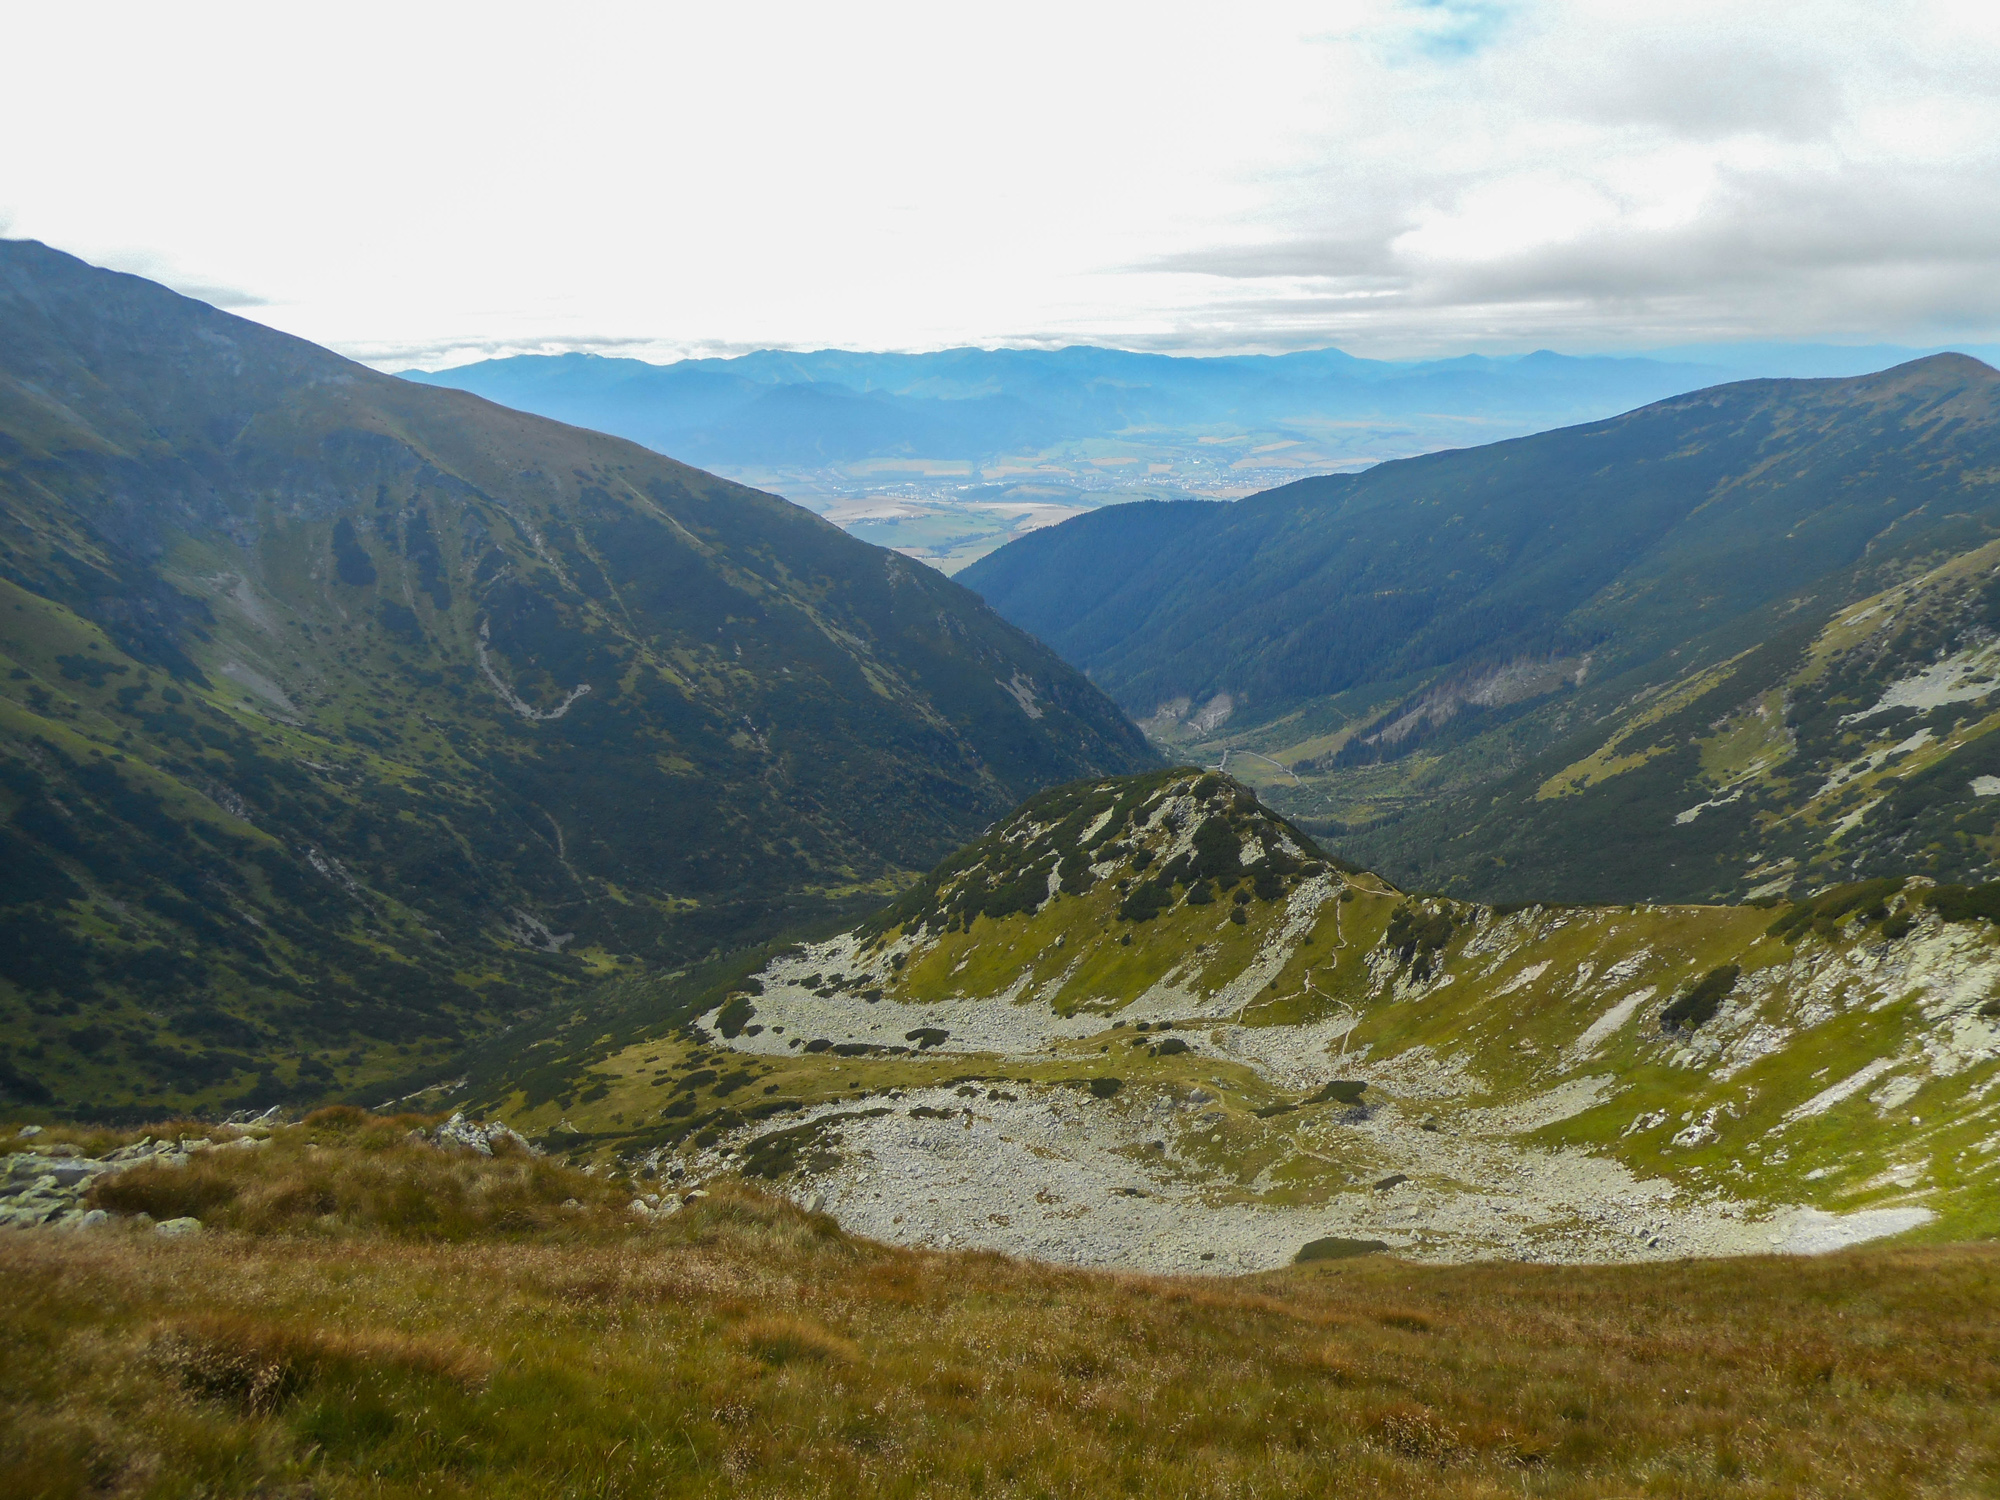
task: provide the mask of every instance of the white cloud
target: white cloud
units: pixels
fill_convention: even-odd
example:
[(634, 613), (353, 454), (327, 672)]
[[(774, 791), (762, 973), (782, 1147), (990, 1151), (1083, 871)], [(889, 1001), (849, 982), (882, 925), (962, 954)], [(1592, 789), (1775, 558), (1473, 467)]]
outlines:
[(1334, 341), (1363, 352), (1638, 345), (1726, 337), (1994, 338), (2000, 314), (2000, 11), (1941, 3), (1727, 4), (1706, 0), (1361, 0), (1343, 5), (966, 7), (383, 5), (23, 8), (0, 70), (0, 223), (104, 262), (136, 270), (383, 364), (446, 362), (516, 349), (617, 348), (656, 357), (772, 343), (889, 347), (1089, 339), (1151, 347), (1270, 348)]

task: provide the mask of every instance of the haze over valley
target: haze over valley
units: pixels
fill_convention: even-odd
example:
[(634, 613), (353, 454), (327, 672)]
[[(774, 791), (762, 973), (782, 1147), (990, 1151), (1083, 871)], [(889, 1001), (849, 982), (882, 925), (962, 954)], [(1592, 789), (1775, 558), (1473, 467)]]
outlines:
[(921, 355), (772, 351), (659, 365), (601, 355), (521, 356), (434, 371), (403, 370), (404, 377), (470, 391), (509, 406), (630, 438), (809, 507), (855, 535), (953, 573), (1015, 537), (1099, 507), (1137, 500), (1234, 500), (1312, 473), (1347, 472), (1437, 449), (1465, 447), (1617, 414), (1660, 398), (1745, 376), (1866, 374), (1926, 352), (1886, 346), (1749, 344), (1634, 357), (1569, 357), (1550, 352), (1397, 362), (1351, 358), (1336, 348), (1274, 356), (1188, 358), (1079, 346), (1057, 349), (961, 349)]

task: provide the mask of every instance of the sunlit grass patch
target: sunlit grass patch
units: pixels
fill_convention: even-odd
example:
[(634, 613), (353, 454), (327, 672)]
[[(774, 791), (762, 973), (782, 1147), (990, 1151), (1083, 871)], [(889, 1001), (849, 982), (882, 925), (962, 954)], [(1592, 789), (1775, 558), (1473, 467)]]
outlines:
[[(409, 1140), (410, 1123), (353, 1115), (276, 1132), (271, 1146), (221, 1149), (178, 1170), (231, 1193), (211, 1210), (214, 1233), (172, 1242), (133, 1232), (0, 1234), (0, 1492), (10, 1496), (365, 1496), (944, 1495), (1960, 1495), (2000, 1486), (2000, 1253), (1989, 1247), (1622, 1267), (1416, 1266), (1379, 1253), (1323, 1259), (1240, 1280), (1084, 1273), (992, 1255), (901, 1251), (850, 1238), (829, 1218), (724, 1182), (662, 1219), (621, 1209), (630, 1187), (544, 1161), (447, 1153)], [(412, 1222), (398, 1205), (433, 1194), (455, 1207)]]

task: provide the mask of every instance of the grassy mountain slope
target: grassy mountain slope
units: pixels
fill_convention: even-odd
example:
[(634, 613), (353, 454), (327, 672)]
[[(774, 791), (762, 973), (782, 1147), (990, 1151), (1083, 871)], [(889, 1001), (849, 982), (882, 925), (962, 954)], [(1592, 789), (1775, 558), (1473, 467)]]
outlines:
[(1843, 887), (1802, 904), (1498, 908), (1408, 893), (1332, 859), (1226, 776), (1179, 770), (1046, 792), (846, 936), (798, 948), (556, 1068), (493, 1074), (474, 1100), (580, 1157), (609, 1149), (658, 1169), (783, 1181), (865, 1233), (907, 1242), (982, 1245), (1048, 1259), (1190, 1271), (1267, 1268), (1318, 1242), (1435, 1258), (1624, 1259), (1823, 1248), (1893, 1232), (1962, 1239), (2000, 1233), (2000, 893), (1894, 879)]
[[(1988, 475), (2000, 446), (2000, 373), (1963, 357), (1939, 356), (1875, 376), (1830, 382), (1746, 382), (1671, 399), (1606, 422), (1380, 466), (1363, 474), (1308, 480), (1216, 510), (1128, 570), (1098, 534), (1137, 523), (1120, 514), (1090, 515), (1020, 540), (969, 569), (965, 579), (999, 609), (1087, 669), (1134, 713), (1176, 697), (1229, 692), (1240, 701), (1274, 706), (1455, 666), (1533, 653), (1611, 648), (1627, 659), (1644, 658), (1858, 560), (1871, 545), (1906, 548), (1906, 536), (1943, 525), (1942, 504), (1983, 519), (2000, 503), (2000, 486)], [(1173, 525), (1173, 507), (1155, 507), (1159, 525)]]
[[(1255, 753), (1233, 764), (1288, 810), (1336, 836), (1350, 853), (1406, 879), (1507, 898), (1686, 899), (1739, 892), (1752, 847), (1731, 850), (1729, 870), (1682, 858), (1648, 831), (1621, 861), (1574, 802), (1538, 806), (1529, 827), (1511, 790), (1496, 813), (1487, 801), (1522, 765), (1576, 735), (1604, 737), (1669, 686), (1782, 636), (1797, 653), (1843, 608), (1983, 546), (2000, 528), (2000, 374), (1962, 356), (1938, 356), (1858, 380), (1745, 382), (1674, 399), (1603, 423), (1291, 485), (1227, 508), (1156, 506), (1086, 517), (1012, 544), (963, 575), (1004, 613), (1058, 646), (1181, 754)], [(1948, 857), (1935, 871), (1962, 879), (1976, 867)], [(1757, 695), (1747, 690), (1727, 705), (1703, 700), (1715, 719)], [(1757, 659), (1761, 692), (1777, 681), (1769, 654)], [(1915, 663), (1913, 635), (1894, 632), (1901, 661)]]
[[(1987, 1494), (1997, 1481), (1992, 1247), (1618, 1267), (1428, 1266), (1383, 1258), (1314, 1263), (1230, 1282), (1065, 1271), (992, 1257), (899, 1250), (844, 1233), (825, 1216), (722, 1184), (684, 1203), (662, 1183), (423, 1144), (422, 1119), (320, 1115), (240, 1149), (223, 1138), (182, 1166), (135, 1166), (95, 1190), (121, 1216), (99, 1230), (12, 1232), (0, 1238), (0, 1339), (19, 1356), (0, 1362), (0, 1490), (27, 1500), (188, 1493), (519, 1497), (712, 1495), (1001, 1496), (1044, 1494), (1496, 1496)], [(128, 1217), (139, 1207), (159, 1218), (198, 1212), (205, 1232), (165, 1241)], [(65, 1142), (94, 1153), (118, 1143), (108, 1131)]]
[(1518, 888), (1570, 900), (1607, 888), (1686, 896), (1795, 894), (1843, 880), (1919, 872), (1944, 881), (1987, 881), (2000, 872), (2000, 543), (1988, 542), (1825, 616), (1767, 618), (1761, 643), (1739, 637), (1714, 650), (1689, 651), (1697, 665), (1647, 682), (1610, 684), (1573, 705), (1568, 733), (1495, 785), (1413, 811), (1345, 840), (1356, 853), (1389, 852), (1419, 880), (1460, 891)]
[(1, 1088), (75, 1103), (304, 1094), (423, 1067), (590, 976), (629, 963), (670, 964), (840, 909), (934, 859), (1038, 786), (1151, 758), (1137, 732), (1076, 673), (955, 585), (787, 504), (606, 437), (377, 374), (308, 344), (31, 243), (7, 242), (0, 257), (0, 947)]

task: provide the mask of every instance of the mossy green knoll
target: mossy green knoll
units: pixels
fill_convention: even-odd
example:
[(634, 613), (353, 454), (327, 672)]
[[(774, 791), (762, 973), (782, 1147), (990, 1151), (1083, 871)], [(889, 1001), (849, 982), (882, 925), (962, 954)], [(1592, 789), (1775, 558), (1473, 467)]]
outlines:
[[(1944, 888), (1921, 878), (1852, 883), (1797, 903), (1494, 907), (1405, 890), (1334, 859), (1228, 776), (1189, 768), (1071, 785), (1039, 795), (848, 934), (783, 950), (684, 1005), (684, 1020), (613, 1040), (531, 1088), (493, 1071), (472, 1101), (570, 1150), (721, 1172), (744, 1160), (892, 1239), (934, 1236), (1060, 1259), (1203, 1269), (1215, 1235), (1241, 1244), (1235, 1265), (1281, 1264), (1311, 1239), (1384, 1239), (1406, 1254), (1604, 1259), (1822, 1248), (1888, 1233), (1984, 1239), (2000, 1228), (2000, 888)], [(1048, 1171), (1064, 1179), (1024, 1202), (1019, 1186)]]

